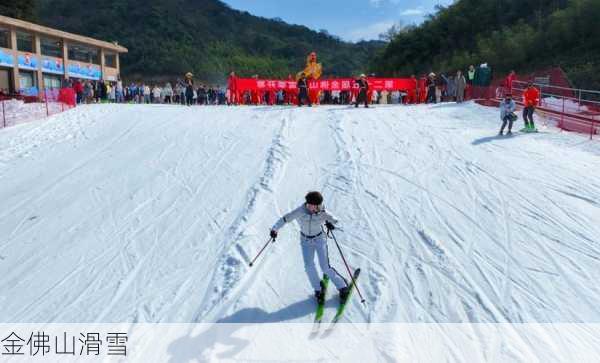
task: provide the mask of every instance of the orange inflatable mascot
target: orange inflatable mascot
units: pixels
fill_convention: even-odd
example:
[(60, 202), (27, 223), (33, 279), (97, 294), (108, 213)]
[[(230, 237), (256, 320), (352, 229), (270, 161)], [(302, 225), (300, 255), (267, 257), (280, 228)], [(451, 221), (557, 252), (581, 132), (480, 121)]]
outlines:
[[(303, 72), (306, 75), (307, 81), (317, 80), (321, 77), (322, 73), (322, 65), (317, 62), (317, 56), (315, 52), (311, 52), (307, 58), (306, 66), (304, 70), (297, 73), (296, 80), (298, 80)], [(309, 95), (312, 104), (318, 104), (319, 98), (319, 91), (311, 89), (309, 91)]]

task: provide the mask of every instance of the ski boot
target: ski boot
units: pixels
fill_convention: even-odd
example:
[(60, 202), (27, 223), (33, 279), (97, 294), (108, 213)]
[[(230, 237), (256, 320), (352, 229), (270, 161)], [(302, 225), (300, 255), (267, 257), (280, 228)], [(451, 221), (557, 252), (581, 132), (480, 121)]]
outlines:
[(345, 303), (349, 296), (350, 290), (351, 289), (347, 286), (340, 289), (339, 292), (340, 303), (343, 304)]
[(322, 304), (324, 303), (325, 295), (322, 290), (315, 290), (315, 297), (317, 301), (318, 304)]
[(315, 297), (316, 299), (318, 304), (323, 304), (325, 300), (325, 292), (327, 287), (325, 286), (323, 279), (322, 281), (321, 279), (320, 284), (321, 289), (315, 291)]

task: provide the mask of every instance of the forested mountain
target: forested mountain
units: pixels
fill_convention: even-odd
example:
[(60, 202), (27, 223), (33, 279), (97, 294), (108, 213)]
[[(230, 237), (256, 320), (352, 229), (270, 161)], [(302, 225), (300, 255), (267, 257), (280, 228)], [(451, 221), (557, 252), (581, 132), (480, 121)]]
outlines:
[(162, 78), (180, 76), (190, 70), (201, 79), (212, 81), (223, 81), (230, 70), (235, 70), (243, 76), (258, 74), (265, 77), (284, 77), (303, 69), (308, 53), (314, 50), (323, 64), (325, 75), (352, 75), (365, 70), (375, 50), (383, 46), (383, 42), (362, 42), (355, 44), (345, 42), (322, 31), (318, 32), (303, 26), (287, 24), (280, 20), (266, 19), (233, 9), (219, 0), (17, 0), (24, 7), (33, 7), (34, 11), (23, 9), (14, 12), (9, 4), (2, 6), (8, 0), (0, 0), (0, 13), (23, 18), (51, 27), (104, 40), (115, 41), (129, 49), (129, 53), (122, 57), (122, 72), (125, 78)]
[(382, 42), (346, 43), (324, 31), (316, 32), (303, 26), (287, 24), (280, 20), (260, 18), (245, 12), (235, 10), (218, 0), (18, 0), (0, 0), (0, 14), (16, 17), (72, 32), (111, 41), (116, 40), (131, 51), (122, 58), (122, 73), (127, 78), (170, 78), (191, 71), (204, 80), (223, 81), (226, 73), (233, 69), (243, 76), (258, 74), (265, 77), (284, 77), (303, 68), (306, 55), (315, 49), (324, 67), (325, 75), (347, 76), (368, 70), (381, 75), (405, 75), (463, 69), (470, 64), (489, 63), (498, 75), (514, 69), (521, 73), (550, 66), (561, 66), (575, 85), (584, 88), (600, 89), (600, 36), (596, 27), (600, 16), (600, 0), (458, 0), (448, 7), (439, 7), (422, 25), (406, 27), (394, 36), (385, 48)]
[(461, 70), (470, 64), (489, 63), (498, 74), (505, 73), (512, 69), (522, 72), (538, 69), (548, 66), (561, 66), (575, 85), (580, 87), (600, 89), (600, 34), (598, 30), (600, 15), (600, 0), (458, 0), (448, 7), (441, 7), (420, 26), (404, 28), (371, 63), (371, 70), (384, 74), (404, 74)]
[(31, 21), (35, 19), (34, 13), (35, 9), (35, 0), (0, 0), (0, 14), (6, 16), (20, 19), (24, 20)]

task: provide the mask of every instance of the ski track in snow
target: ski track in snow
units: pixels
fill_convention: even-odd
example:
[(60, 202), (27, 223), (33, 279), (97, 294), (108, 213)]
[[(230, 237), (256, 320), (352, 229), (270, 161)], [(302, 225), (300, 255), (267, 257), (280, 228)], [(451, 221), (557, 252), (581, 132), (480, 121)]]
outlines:
[(263, 174), (256, 183), (248, 192), (246, 206), (241, 210), (233, 224), (229, 227), (223, 237), (222, 245), (224, 247), (216, 269), (207, 290), (207, 298), (202, 311), (196, 316), (195, 321), (201, 321), (206, 320), (209, 313), (216, 308), (217, 312), (213, 313), (211, 320), (218, 320), (222, 315), (225, 304), (223, 303), (238, 296), (248, 289), (253, 275), (260, 271), (260, 265), (244, 278), (243, 273), (248, 272), (246, 267), (250, 260), (242, 255), (243, 248), (240, 244), (249, 236), (245, 233), (254, 221), (254, 215), (262, 211), (277, 183), (278, 175), (283, 167), (287, 154), (285, 143), (285, 137), (290, 122), (289, 115), (284, 115), (288, 111), (282, 111), (281, 114), (276, 114), (272, 117), (281, 119), (281, 125), (273, 139), (266, 156)]
[[(335, 231), (352, 268), (363, 268), (359, 286), (368, 303), (362, 307), (357, 298), (345, 313), (345, 322), (600, 322), (600, 289), (595, 282), (600, 273), (600, 183), (592, 171), (600, 166), (600, 147), (597, 141), (585, 142), (583, 136), (546, 129), (544, 133), (501, 138), (493, 136), (498, 130), (497, 111), (468, 103), (359, 109), (337, 106), (309, 108), (136, 106), (104, 105), (80, 107), (42, 121), (0, 130), (0, 231), (1, 300), (0, 322), (310, 322), (314, 310), (300, 255), (297, 226), (289, 224), (251, 269), (247, 264), (267, 240), (269, 228), (277, 217), (298, 205), (308, 190), (323, 189), (327, 207), (341, 219), (341, 229)], [(347, 273), (333, 243), (329, 242), (331, 264), (346, 277)], [(328, 314), (338, 297), (331, 295), (327, 301)]]

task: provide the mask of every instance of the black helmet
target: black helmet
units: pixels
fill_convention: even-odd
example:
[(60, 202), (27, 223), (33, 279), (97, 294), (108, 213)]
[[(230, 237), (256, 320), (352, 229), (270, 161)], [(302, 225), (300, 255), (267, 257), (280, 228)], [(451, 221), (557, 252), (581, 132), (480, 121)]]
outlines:
[(307, 193), (305, 197), (306, 203), (308, 204), (317, 205), (321, 205), (323, 202), (323, 197), (320, 192), (316, 191), (312, 191), (308, 193)]

